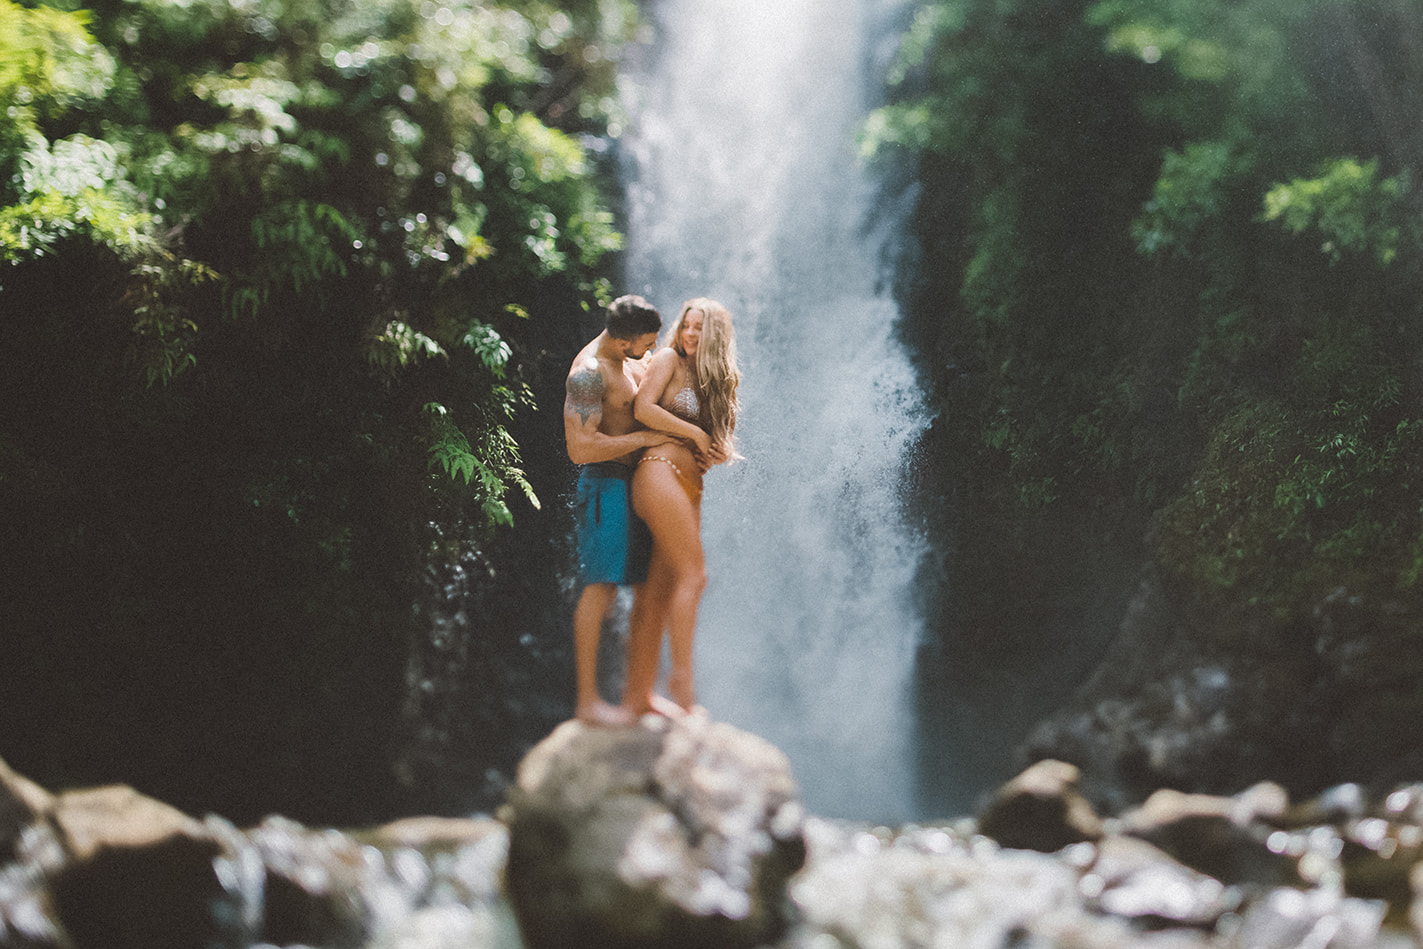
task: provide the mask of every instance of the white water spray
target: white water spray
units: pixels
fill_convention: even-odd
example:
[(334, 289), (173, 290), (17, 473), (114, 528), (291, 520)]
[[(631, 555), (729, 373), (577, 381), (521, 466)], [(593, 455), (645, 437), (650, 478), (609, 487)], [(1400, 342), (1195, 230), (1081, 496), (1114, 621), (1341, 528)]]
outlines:
[(856, 158), (854, 135), (868, 108), (870, 25), (881, 0), (666, 0), (656, 6), (657, 36), (650, 65), (623, 90), (631, 120), (624, 142), (628, 159), (628, 290), (648, 296), (671, 322), (683, 300), (703, 294), (723, 301), (734, 314), (743, 376), (739, 447), (747, 460), (710, 472), (702, 509), (710, 583), (702, 607), (696, 649), (698, 697), (714, 716), (764, 736), (789, 754), (809, 809), (822, 815), (888, 821), (916, 818), (912, 670), (923, 623), (914, 606), (913, 576), (925, 549), (900, 509), (906, 456), (927, 420), (910, 363), (893, 336), (896, 307), (883, 291), (882, 254), (890, 235), (869, 228), (876, 192)]

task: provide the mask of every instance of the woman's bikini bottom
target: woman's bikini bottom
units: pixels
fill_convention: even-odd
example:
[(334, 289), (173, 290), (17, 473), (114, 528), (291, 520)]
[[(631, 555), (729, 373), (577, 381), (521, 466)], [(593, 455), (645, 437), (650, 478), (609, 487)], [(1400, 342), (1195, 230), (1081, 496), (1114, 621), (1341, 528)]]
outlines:
[(672, 459), (655, 452), (650, 452), (645, 454), (639, 459), (638, 464), (650, 461), (659, 461), (664, 463), (672, 469), (688, 497), (694, 506), (698, 506), (702, 495), (702, 487), (699, 481), (694, 481), (684, 473), (679, 465)]

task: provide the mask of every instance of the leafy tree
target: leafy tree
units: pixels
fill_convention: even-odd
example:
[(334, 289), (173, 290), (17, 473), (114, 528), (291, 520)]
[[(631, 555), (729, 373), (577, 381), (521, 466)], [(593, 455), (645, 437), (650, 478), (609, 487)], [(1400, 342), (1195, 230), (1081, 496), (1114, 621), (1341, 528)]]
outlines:
[(1112, 512), (1091, 530), (1137, 532), (1155, 516), (1160, 560), (1202, 593), (1265, 604), (1287, 619), (1339, 584), (1393, 593), (1415, 590), (1421, 517), (1411, 494), (1420, 458), (1416, 434), (1423, 406), (1414, 375), (1422, 236), (1415, 182), (1423, 152), (1423, 122), (1402, 104), (1423, 79), (1418, 4), (1408, 1), (1147, 0), (1046, 3), (1029, 0), (936, 0), (920, 5), (893, 78), (898, 96), (866, 126), (866, 151), (918, 155), (923, 189), (917, 225), (924, 261), (909, 292), (909, 332), (924, 352), (942, 410), (930, 436), (954, 495), (974, 500), (956, 515), (1007, 576), (1038, 532), (1062, 530), (1062, 511)]
[[(516, 436), (545, 381), (543, 361), (582, 310), (609, 296), (602, 269), (620, 244), (587, 141), (616, 124), (612, 69), (635, 24), (631, 3), (439, 0), (255, 0), (0, 2), (0, 91), (13, 106), (0, 116), (0, 310), (8, 322), (0, 362), (0, 505), (17, 534), (3, 566), (15, 607), (13, 676), (31, 672), (27, 693), (128, 710), (113, 721), (174, 736), (124, 760), (104, 726), (77, 719), (71, 752), (32, 770), (55, 781), (109, 779), (125, 769), (179, 785), (173, 798), (224, 786), (213, 747), (172, 768), (188, 737), (140, 697), (161, 692), (243, 748), (272, 733), (289, 736), (290, 759), (265, 749), (266, 772), (240, 801), (202, 804), (236, 816), (295, 785), (326, 799), (268, 805), (329, 820), (383, 806), (387, 789), (341, 789), (352, 754), (373, 786), (387, 779), (414, 613), (433, 562), (486, 548), (498, 526), (539, 515), (540, 480), (557, 490), (556, 471), (527, 476)], [(34, 738), (25, 754), (54, 754), (23, 720), (18, 702), (5, 733)], [(60, 594), (74, 571), (85, 577), (79, 597)]]

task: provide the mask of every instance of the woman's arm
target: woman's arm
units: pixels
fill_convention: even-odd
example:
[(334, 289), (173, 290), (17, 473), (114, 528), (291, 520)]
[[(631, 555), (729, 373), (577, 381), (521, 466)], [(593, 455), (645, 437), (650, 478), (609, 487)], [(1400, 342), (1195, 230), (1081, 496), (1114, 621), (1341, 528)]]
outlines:
[(705, 453), (711, 449), (710, 435), (697, 425), (679, 418), (659, 404), (673, 376), (680, 358), (674, 350), (666, 348), (656, 352), (638, 390), (634, 402), (634, 417), (641, 423), (651, 429), (678, 436), (694, 443), (698, 452)]

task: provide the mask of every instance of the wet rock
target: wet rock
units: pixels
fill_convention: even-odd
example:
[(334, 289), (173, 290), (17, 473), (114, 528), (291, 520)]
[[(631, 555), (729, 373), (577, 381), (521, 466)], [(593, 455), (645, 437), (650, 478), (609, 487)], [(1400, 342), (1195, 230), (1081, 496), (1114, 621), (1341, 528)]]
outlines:
[(1397, 820), (1423, 826), (1423, 785), (1411, 784), (1397, 788), (1387, 795), (1378, 813), (1390, 820)]
[(963, 947), (1070, 947), (1082, 949), (1207, 949), (1208, 936), (1195, 930), (1145, 932), (1130, 919), (1108, 915), (1089, 907), (1080, 890), (1079, 858), (1096, 851), (1091, 844), (1075, 844), (1054, 855), (1023, 849), (1004, 849), (989, 839), (948, 828), (918, 828), (902, 831), (852, 827), (811, 818), (807, 823), (809, 854), (806, 868), (793, 879), (790, 892), (799, 919), (779, 949), (821, 949), (825, 947), (923, 947), (927, 949), (959, 949)]
[(493, 837), (504, 837), (504, 826), (495, 820), (484, 818), (451, 818), (426, 816), (401, 819), (381, 826), (362, 836), (365, 840), (384, 849), (407, 847), (423, 852), (452, 851), (482, 843)]
[(1397, 824), (1381, 818), (1369, 817), (1347, 823), (1342, 833), (1339, 861), (1342, 868), (1345, 891), (1354, 896), (1385, 900), (1397, 907), (1408, 907), (1412, 897), (1410, 878), (1413, 867), (1423, 861), (1423, 829), (1415, 824)]
[(1015, 933), (1026, 933), (1035, 917), (1071, 906), (1076, 900), (1077, 874), (1057, 860), (1030, 850), (1002, 850), (986, 838), (966, 838), (948, 831), (923, 830), (909, 836), (812, 820), (807, 827), (810, 856), (805, 870), (795, 878), (790, 893), (801, 920), (788, 943), (794, 949), (823, 945), (892, 946), (1017, 945)]
[(1102, 834), (1102, 820), (1079, 790), (1080, 771), (1076, 766), (1056, 760), (1044, 760), (1036, 763), (1011, 780), (996, 792), (979, 818), (979, 831), (1006, 847), (1051, 853), (1071, 844), (1099, 839)]
[(1251, 825), (1258, 815), (1251, 800), (1180, 792), (1164, 788), (1150, 796), (1143, 805), (1122, 818), (1122, 832), (1150, 842), (1184, 864), (1227, 883), (1248, 882), (1270, 885), (1298, 882), (1298, 872), (1292, 859), (1270, 849), (1264, 828)]
[(506, 886), (529, 949), (561, 947), (751, 947), (771, 940), (783, 927), (784, 883), (803, 863), (802, 813), (786, 756), (762, 739), (695, 715), (675, 722), (650, 717), (630, 728), (592, 729), (575, 722), (564, 723), (524, 758), (502, 816), (511, 829)]
[(53, 797), (45, 790), (17, 773), (0, 758), (0, 864), (15, 859), (21, 833), (41, 819), (53, 807)]
[(1149, 843), (1129, 837), (1108, 837), (1098, 845), (1096, 857), (1081, 882), (1080, 888), (1088, 906), (1099, 912), (1127, 919), (1152, 929), (1180, 926), (1199, 928), (1214, 927), (1226, 915), (1241, 906), (1242, 894), (1237, 888), (1227, 887), (1214, 878), (1186, 867)]
[(310, 831), (296, 822), (273, 816), (248, 834), (264, 867), (262, 941), (274, 945), (317, 945), (337, 949), (359, 946), (367, 936), (369, 912), (364, 894), (366, 881), (373, 868), (368, 865), (366, 850), (354, 841), (336, 832)]
[(165, 804), (121, 785), (66, 793), (56, 799), (49, 819), (67, 856), (51, 885), (59, 922), (79, 949), (187, 949), (212, 943), (219, 935), (209, 905), (223, 893), (212, 862), (221, 849), (200, 822)]
[(415, 817), (388, 824), (360, 837), (384, 852), (391, 871), (421, 902), (493, 905), (501, 899), (503, 874), (508, 852), (508, 830), (501, 822), (488, 818), (459, 818)]
[(71, 949), (72, 943), (56, 922), (47, 891), (38, 882), (27, 867), (16, 864), (0, 869), (0, 945), (10, 949)]
[(1022, 759), (1059, 758), (1080, 765), (1084, 792), (1102, 812), (1122, 811), (1161, 787), (1226, 795), (1253, 781), (1273, 779), (1300, 796), (1349, 780), (1376, 788), (1417, 779), (1423, 768), (1417, 724), (1423, 717), (1423, 695), (1416, 687), (1423, 670), (1423, 638), (1418, 635), (1420, 612), (1415, 606), (1335, 590), (1312, 610), (1285, 621), (1258, 607), (1220, 602), (1165, 571), (1149, 569), (1100, 665), (1066, 702), (1034, 728), (1018, 753)]
[(1363, 817), (1368, 810), (1364, 791), (1358, 784), (1347, 783), (1327, 789), (1314, 797), (1287, 809), (1278, 822), (1282, 826), (1300, 827), (1342, 823)]
[(1326, 949), (1378, 949), (1385, 945), (1401, 945), (1405, 943), (1380, 940), (1386, 908), (1383, 903), (1346, 897), (1327, 889), (1301, 890), (1278, 887), (1251, 906), (1231, 935), (1231, 945), (1253, 949), (1299, 949), (1316, 946)]

